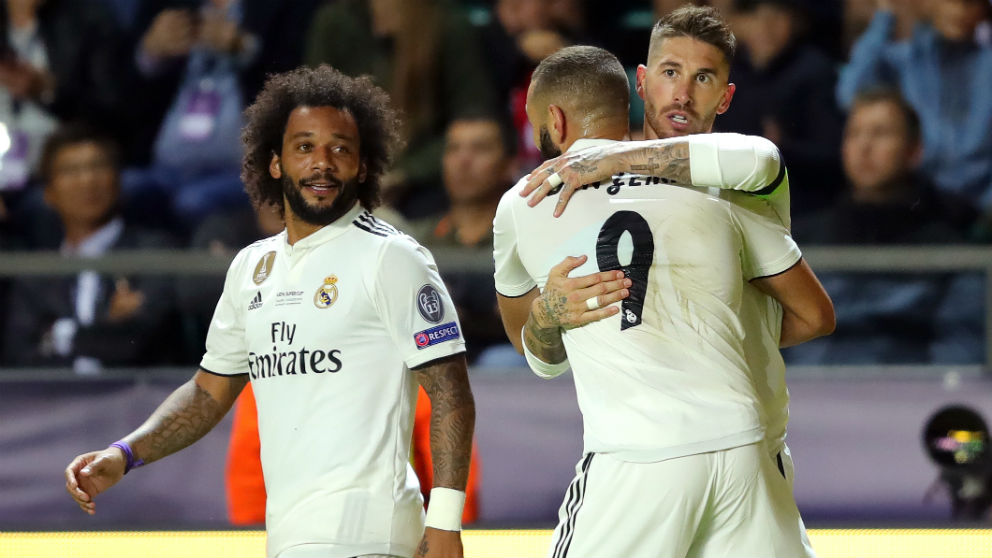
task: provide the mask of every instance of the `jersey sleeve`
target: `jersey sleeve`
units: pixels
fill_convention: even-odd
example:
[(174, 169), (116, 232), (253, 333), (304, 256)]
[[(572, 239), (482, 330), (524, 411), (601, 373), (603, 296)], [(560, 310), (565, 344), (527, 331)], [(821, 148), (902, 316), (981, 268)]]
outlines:
[(518, 197), (517, 189), (514, 188), (505, 193), (499, 204), (493, 224), (493, 233), (494, 278), (496, 291), (502, 296), (513, 298), (522, 296), (538, 285), (525, 268), (520, 257), (518, 249), (518, 239), (514, 215), (514, 197)]
[(247, 305), (238, 303), (240, 291), (238, 281), (245, 276), (243, 270), (247, 249), (241, 251), (229, 267), (222, 292), (209, 327), (206, 342), (206, 351), (200, 363), (200, 368), (211, 373), (222, 375), (236, 375), (248, 373), (249, 371), (245, 330), (245, 313)]
[(406, 235), (392, 238), (382, 249), (373, 284), (373, 300), (407, 368), (414, 368), (430, 361), (465, 351), (465, 344), (454, 304), (441, 278), (431, 252)]
[(749, 281), (758, 278), (771, 276), (784, 272), (796, 264), (803, 255), (791, 235), (788, 227), (782, 220), (772, 203), (761, 198), (741, 194), (732, 198), (734, 216), (741, 229), (743, 238), (742, 247), (742, 269), (745, 279)]
[(689, 161), (692, 186), (737, 190), (759, 194), (767, 194), (773, 192), (781, 184), (784, 177), (785, 167), (781, 160), (780, 152), (773, 142), (762, 137), (745, 135), (734, 133), (713, 133), (707, 134), (691, 135), (684, 138), (689, 144)]

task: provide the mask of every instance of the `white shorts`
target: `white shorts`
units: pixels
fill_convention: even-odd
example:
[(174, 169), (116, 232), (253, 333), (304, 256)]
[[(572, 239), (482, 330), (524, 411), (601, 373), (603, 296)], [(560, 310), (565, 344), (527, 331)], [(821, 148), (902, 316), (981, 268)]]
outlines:
[(577, 474), (570, 485), (559, 514), (559, 523), (554, 532), (549, 555), (553, 558), (598, 557), (643, 557), (647, 558), (699, 556), (800, 557), (813, 556), (792, 494), (791, 483), (779, 470), (776, 456), (770, 456), (763, 442), (730, 449), (676, 458), (654, 463), (635, 463), (620, 461), (607, 454), (587, 454), (576, 467)]

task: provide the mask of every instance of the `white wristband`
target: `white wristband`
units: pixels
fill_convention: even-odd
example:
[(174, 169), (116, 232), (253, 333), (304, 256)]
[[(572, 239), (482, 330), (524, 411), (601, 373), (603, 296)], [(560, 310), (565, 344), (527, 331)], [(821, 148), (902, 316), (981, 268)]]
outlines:
[(532, 371), (536, 375), (543, 379), (552, 379), (562, 374), (569, 369), (570, 365), (567, 358), (560, 363), (553, 364), (545, 362), (535, 355), (527, 346), (525, 333), (526, 329), (526, 324), (521, 332), (521, 339), (524, 351), (524, 355), (529, 367)]
[(466, 496), (466, 492), (440, 487), (433, 487), (431, 493), (425, 523), (426, 527), (449, 531), (462, 531), (462, 526), (461, 522)]

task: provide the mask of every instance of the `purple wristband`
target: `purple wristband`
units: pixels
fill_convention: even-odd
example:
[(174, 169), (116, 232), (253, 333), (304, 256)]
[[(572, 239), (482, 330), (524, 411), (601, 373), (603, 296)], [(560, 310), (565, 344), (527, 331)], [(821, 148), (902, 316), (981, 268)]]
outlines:
[(123, 440), (121, 440), (110, 445), (110, 447), (117, 447), (125, 454), (126, 462), (124, 474), (126, 474), (132, 469), (144, 465), (144, 461), (140, 459), (135, 461), (133, 452), (128, 443)]

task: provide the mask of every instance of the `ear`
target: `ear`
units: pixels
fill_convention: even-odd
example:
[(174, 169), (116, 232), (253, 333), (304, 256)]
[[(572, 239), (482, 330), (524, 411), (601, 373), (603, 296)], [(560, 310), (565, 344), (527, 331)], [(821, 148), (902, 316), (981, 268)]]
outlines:
[(922, 141), (917, 141), (914, 146), (911, 147), (908, 157), (908, 164), (910, 169), (917, 169), (921, 163), (923, 156), (923, 148)]
[(364, 183), (367, 177), (367, 167), (366, 163), (363, 159), (360, 164), (359, 171), (357, 177), (359, 183)]
[(635, 89), (639, 97), (643, 100), (645, 99), (644, 83), (645, 81), (647, 69), (644, 64), (639, 64), (637, 67), (635, 77)]
[(282, 173), (281, 162), (279, 156), (273, 153), (272, 158), (270, 162), (269, 171), (271, 177), (275, 179), (282, 179)]
[(548, 106), (551, 138), (558, 145), (563, 144), (567, 135), (567, 121), (566, 116), (562, 108), (557, 105), (552, 104)]
[(717, 108), (717, 114), (724, 114), (728, 110), (733, 96), (736, 90), (736, 85), (733, 83), (728, 83), (727, 89), (724, 93), (721, 101)]

